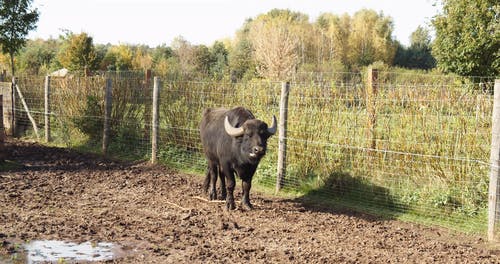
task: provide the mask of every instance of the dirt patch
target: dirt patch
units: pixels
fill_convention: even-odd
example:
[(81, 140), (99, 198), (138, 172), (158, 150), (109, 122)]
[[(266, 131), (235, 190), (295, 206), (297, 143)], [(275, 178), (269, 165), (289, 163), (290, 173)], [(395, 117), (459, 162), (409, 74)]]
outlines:
[[(256, 209), (251, 211), (234, 210), (228, 213), (223, 202), (208, 202), (201, 192), (202, 177), (181, 174), (160, 166), (151, 166), (145, 163), (131, 164), (107, 160), (95, 155), (85, 154), (66, 149), (41, 146), (37, 144), (10, 140), (6, 142), (12, 154), (10, 159), (25, 166), (0, 173), (0, 254), (7, 254), (16, 250), (15, 242), (34, 240), (48, 240), (112, 242), (123, 246), (130, 254), (110, 262), (125, 263), (223, 263), (231, 262), (272, 263), (402, 263), (410, 262), (425, 263), (500, 263), (500, 256), (494, 245), (488, 244), (480, 238), (393, 220), (384, 220), (368, 215), (313, 206), (294, 201), (265, 196), (255, 192), (250, 193)], [(238, 181), (236, 194), (242, 189)]]

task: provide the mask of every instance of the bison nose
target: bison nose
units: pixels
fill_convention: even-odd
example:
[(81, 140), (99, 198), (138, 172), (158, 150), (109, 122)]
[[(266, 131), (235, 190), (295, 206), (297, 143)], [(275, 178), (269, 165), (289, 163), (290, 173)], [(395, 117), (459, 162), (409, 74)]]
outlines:
[(261, 154), (265, 152), (265, 149), (263, 147), (259, 146), (254, 146), (253, 149), (253, 153), (257, 154)]

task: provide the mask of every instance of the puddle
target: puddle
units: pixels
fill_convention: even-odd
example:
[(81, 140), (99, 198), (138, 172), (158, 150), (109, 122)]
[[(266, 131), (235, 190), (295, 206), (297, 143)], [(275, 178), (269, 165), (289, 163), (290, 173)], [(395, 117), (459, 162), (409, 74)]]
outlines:
[(58, 263), (59, 261), (72, 262), (83, 261), (87, 262), (96, 261), (104, 261), (109, 260), (123, 256), (121, 247), (113, 243), (102, 242), (96, 243), (87, 242), (79, 244), (75, 243), (55, 240), (38, 240), (36, 241), (32, 241), (24, 245), (24, 249), (26, 256), (26, 263), (40, 263), (53, 262)]

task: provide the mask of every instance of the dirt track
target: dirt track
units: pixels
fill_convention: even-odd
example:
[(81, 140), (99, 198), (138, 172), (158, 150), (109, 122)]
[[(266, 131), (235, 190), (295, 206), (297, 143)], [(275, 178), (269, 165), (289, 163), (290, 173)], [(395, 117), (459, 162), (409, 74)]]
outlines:
[[(177, 173), (166, 168), (144, 164), (126, 164), (104, 160), (96, 156), (24, 142), (9, 141), (8, 146), (12, 151), (11, 159), (25, 166), (9, 172), (0, 172), (0, 254), (6, 254), (15, 250), (15, 243), (28, 240), (53, 239), (79, 242), (90, 241), (119, 243), (128, 254), (110, 262), (125, 263), (340, 263), (500, 263), (500, 253), (480, 238), (451, 233), (444, 230), (391, 220), (383, 220), (367, 215), (345, 211), (340, 212), (293, 201), (269, 197), (252, 192), (251, 197), (256, 209), (252, 211), (226, 211), (223, 203), (211, 202), (201, 199), (201, 177)], [(241, 190), (239, 181), (236, 194)]]

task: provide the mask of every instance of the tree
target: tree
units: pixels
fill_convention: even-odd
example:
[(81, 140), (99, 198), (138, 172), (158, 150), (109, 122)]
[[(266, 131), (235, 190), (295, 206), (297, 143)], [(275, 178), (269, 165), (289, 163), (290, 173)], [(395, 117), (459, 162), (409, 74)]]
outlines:
[(210, 71), (211, 75), (217, 79), (221, 79), (223, 77), (228, 65), (228, 51), (223, 43), (219, 41), (216, 41), (212, 46), (210, 49), (211, 56), (213, 60), (212, 65), (211, 63)]
[(433, 44), (432, 52), (437, 61), (438, 68), (446, 72), (452, 72), (464, 76), (495, 76), (499, 75), (500, 61), (500, 23), (498, 22), (500, 17), (500, 5), (497, 0), (478, 0), (474, 1), (464, 0), (442, 0), (443, 6), (443, 13), (435, 16), (431, 23), (435, 26), (436, 37)]
[(86, 74), (87, 70), (96, 70), (98, 63), (97, 58), (97, 54), (94, 46), (92, 37), (88, 36), (87, 33), (75, 34), (69, 33), (67, 38), (60, 52), (57, 57), (62, 66), (70, 70), (75, 71), (80, 71)]
[(325, 50), (322, 60), (326, 59), (330, 61), (338, 61), (345, 65), (348, 65), (348, 60), (347, 55), (349, 48), (349, 39), (351, 18), (348, 14), (344, 14), (340, 16), (329, 13), (326, 13), (319, 16), (316, 22), (316, 25), (324, 36), (327, 37), (320, 49)]
[(38, 22), (39, 14), (37, 9), (31, 9), (31, 4), (32, 0), (0, 0), (0, 42), (3, 53), (9, 54), (12, 74), (13, 76), (15, 75), (14, 56), (26, 43), (26, 37), (30, 31), (36, 28), (36, 23)]
[(40, 74), (46, 74), (51, 71), (56, 69), (54, 63), (58, 49), (60, 44), (57, 40), (51, 39), (47, 40), (37, 39), (27, 41), (26, 45), (19, 53), (17, 63), (19, 70), (26, 73), (35, 75)]
[(249, 39), (250, 26), (253, 20), (248, 18), (243, 25), (241, 29), (236, 32), (236, 36), (231, 46), (228, 57), (228, 62), (230, 70), (230, 77), (231, 81), (235, 82), (244, 78), (244, 77), (255, 76), (255, 64), (252, 57), (253, 50), (252, 45)]
[(307, 16), (287, 10), (278, 10), (274, 9), (264, 15), (259, 16), (252, 23), (250, 30), (250, 38), (254, 52), (254, 56), (255, 60), (258, 64), (258, 71), (263, 76), (272, 79), (284, 79), (292, 73), (296, 68), (299, 62), (299, 47), (300, 41), (296, 26), (307, 20)]
[(346, 67), (351, 69), (369, 65), (377, 61), (380, 61), (386, 64), (392, 64), (396, 52), (397, 44), (392, 38), (393, 24), (391, 17), (386, 16), (382, 13), (378, 13), (373, 10), (367, 9), (362, 9), (354, 14), (351, 18), (347, 13), (340, 16), (328, 13), (321, 14), (314, 25), (319, 30), (321, 45), (316, 49), (320, 50), (325, 58), (319, 58), (317, 62), (323, 62), (324, 65), (326, 61), (341, 63)]
[(435, 59), (431, 53), (431, 40), (429, 30), (419, 25), (416, 30), (411, 34), (410, 39), (410, 47), (407, 48), (402, 46), (400, 43), (397, 43), (397, 48), (396, 55), (394, 59), (394, 63), (395, 65), (407, 68), (424, 69), (430, 69), (435, 67), (436, 63)]
[(132, 70), (133, 66), (133, 53), (130, 47), (121, 43), (120, 45), (116, 46), (112, 46), (108, 49), (106, 54), (101, 65), (102, 68), (106, 68), (106, 70), (119, 71), (127, 71)]
[(136, 47), (135, 48), (135, 54), (132, 62), (133, 68), (133, 69), (144, 70), (152, 69), (151, 68), (153, 64), (153, 60), (149, 50), (150, 50), (148, 46), (138, 46)]
[(349, 45), (348, 62), (348, 66), (366, 66), (380, 60), (386, 64), (392, 64), (396, 48), (394, 41), (392, 39), (393, 24), (391, 18), (383, 15), (382, 13), (378, 14), (375, 11), (366, 9), (362, 9), (354, 14), (351, 23), (351, 28), (348, 41)]

